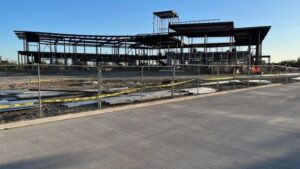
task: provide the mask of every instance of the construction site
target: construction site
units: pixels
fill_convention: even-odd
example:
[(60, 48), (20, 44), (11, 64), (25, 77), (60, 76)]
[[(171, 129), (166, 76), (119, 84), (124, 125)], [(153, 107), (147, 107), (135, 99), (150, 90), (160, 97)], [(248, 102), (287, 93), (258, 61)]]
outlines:
[[(298, 81), (299, 69), (295, 68), (270, 65), (270, 56), (262, 56), (262, 43), (272, 26), (235, 27), (233, 21), (225, 22), (217, 19), (194, 21), (180, 21), (178, 12), (170, 11), (153, 12), (153, 33), (149, 34), (127, 35), (85, 35), (22, 31), (14, 31), (18, 39), (23, 40), (23, 50), (18, 52), (18, 66), (0, 66), (2, 77), (0, 84), (0, 93), (1, 97), (0, 108), (0, 121), (4, 123), (12, 121), (50, 116), (106, 108), (123, 105), (193, 95), (205, 94), (260, 85), (268, 85), (274, 83), (286, 83)], [(264, 66), (261, 62), (266, 59)]]
[(132, 35), (91, 35), (69, 34), (40, 32), (24, 31), (15, 31), (16, 36), (23, 41), (23, 50), (18, 52), (18, 62), (20, 65), (38, 63), (72, 65), (92, 65), (96, 66), (103, 65), (121, 65), (125, 66), (132, 65), (156, 65), (193, 64), (198, 64), (211, 65), (218, 64), (229, 65), (233, 64), (238, 65), (259, 65), (264, 57), (270, 64), (270, 56), (262, 56), (262, 43), (272, 26), (244, 27), (240, 28), (235, 26), (233, 21), (225, 22), (217, 19), (193, 21), (180, 21), (179, 14), (174, 11), (153, 12), (153, 33)]
[[(222, 164), (212, 160), (226, 154), (225, 151), (231, 151), (246, 158), (247, 154), (254, 154), (249, 159), (255, 159), (255, 154), (262, 158), (266, 158), (272, 154), (268, 151), (262, 153), (257, 146), (253, 150), (251, 138), (243, 134), (248, 132), (259, 133), (259, 131), (248, 127), (265, 121), (269, 124), (281, 128), (299, 128), (298, 122), (290, 117), (285, 117), (286, 123), (280, 119), (274, 121), (268, 120), (267, 113), (263, 115), (257, 112), (268, 108), (253, 105), (254, 113), (260, 117), (243, 113), (243, 106), (251, 112), (249, 105), (263, 103), (266, 98), (275, 97), (280, 102), (285, 102), (284, 92), (291, 93), (299, 88), (300, 76), (300, 68), (275, 65), (271, 64), (271, 55), (263, 55), (263, 44), (272, 26), (261, 26), (237, 27), (234, 21), (223, 21), (219, 19), (188, 21), (182, 21), (179, 13), (173, 10), (153, 12), (153, 32), (144, 34), (128, 35), (89, 35), (15, 30), (14, 33), (22, 46), (22, 50), (17, 51), (17, 63), (13, 65), (0, 65), (0, 130), (10, 128), (1, 126), (17, 124), (15, 128), (25, 126), (22, 122), (55, 118), (77, 118), (66, 123), (61, 122), (46, 124), (55, 128), (48, 130), (40, 126), (34, 127), (39, 132), (45, 130), (55, 137), (54, 130), (58, 132), (57, 136), (63, 132), (76, 140), (80, 137), (88, 139), (86, 145), (90, 144), (98, 150), (93, 155), (104, 155), (99, 152), (104, 150), (80, 129), (76, 130), (79, 134), (69, 134), (73, 123), (90, 130), (92, 125), (100, 131), (93, 136), (100, 136), (104, 143), (108, 137), (118, 147), (113, 150), (107, 145), (107, 152), (111, 162), (120, 160), (122, 162), (110, 163), (111, 168), (122, 168), (122, 163), (134, 168), (156, 168), (170, 165), (163, 160), (165, 154), (179, 152), (185, 155), (187, 150), (193, 153), (193, 158), (199, 155), (202, 160), (208, 158), (207, 163), (198, 165), (196, 161), (190, 161), (194, 168), (216, 166), (221, 168)], [(196, 118), (204, 118), (209, 117), (207, 124), (216, 122), (219, 126), (219, 115), (227, 120), (228, 125), (224, 126), (224, 132), (211, 125), (201, 133), (197, 133), (198, 125)], [(187, 146), (186, 142), (197, 147), (210, 142), (213, 138), (220, 139), (225, 148), (215, 150), (222, 155), (210, 154), (211, 147), (204, 147), (206, 152), (199, 153), (197, 149)], [(148, 150), (145, 145), (159, 150), (154, 156), (155, 163), (147, 165), (139, 162), (144, 160), (136, 154), (143, 154)], [(4, 168), (17, 168), (21, 166), (33, 166), (39, 168), (47, 168), (52, 162), (46, 165), (35, 161), (30, 161), (3, 165)], [(79, 117), (86, 117), (90, 111), (101, 123), (91, 120), (93, 117), (83, 118), (86, 123), (81, 123)], [(233, 148), (235, 140), (240, 141), (246, 141), (245, 148)], [(248, 126), (242, 125), (242, 129), (236, 129), (233, 124), (243, 120), (248, 122)], [(155, 104), (157, 107), (147, 106), (132, 111), (125, 106), (138, 106)], [(102, 119), (96, 111), (111, 112), (117, 110), (116, 115), (105, 114)], [(81, 153), (73, 155), (75, 160), (82, 156), (85, 161), (94, 161)], [(137, 147), (144, 149), (130, 152), (126, 146), (135, 147), (133, 141), (138, 143)], [(197, 137), (206, 133), (211, 136), (197, 143)], [(101, 127), (106, 126), (116, 133), (116, 138)], [(227, 163), (238, 156), (234, 155), (221, 159)], [(236, 111), (235, 114), (221, 113), (222, 109), (221, 104), (228, 111)], [(179, 157), (175, 157), (172, 166), (177, 167), (184, 163), (177, 162)], [(266, 102), (267, 106), (279, 107), (274, 101)], [(150, 120), (158, 120), (158, 126), (152, 128)], [(53, 160), (62, 165), (66, 163), (55, 156)], [(275, 133), (277, 129), (265, 129), (264, 133)], [(7, 138), (0, 134), (0, 139), (11, 142), (11, 137)], [(159, 128), (165, 130), (164, 136), (159, 135)], [(288, 86), (289, 90), (284, 91), (280, 86)], [(146, 153), (146, 159), (152, 159), (152, 155)], [(0, 159), (10, 161), (9, 157), (5, 158), (0, 155)], [(163, 111), (170, 110), (174, 111), (172, 115)], [(130, 116), (122, 116), (122, 112), (127, 112)], [(137, 114), (136, 110), (149, 113)], [(119, 117), (120, 123), (112, 124)], [(51, 145), (47, 148), (52, 156)], [(167, 138), (178, 138), (177, 142)], [(234, 139), (228, 137), (231, 131)], [(127, 157), (127, 151), (134, 159)], [(140, 142), (139, 138), (150, 141)], [(34, 150), (24, 150), (29, 154)], [(293, 114), (300, 111), (292, 109)], [(143, 115), (142, 121), (136, 119)], [(195, 131), (196, 135), (191, 134), (190, 130)], [(78, 143), (71, 141), (71, 146)], [(293, 95), (294, 100), (300, 96)], [(206, 125), (205, 119), (201, 126)], [(162, 112), (164, 117), (156, 112)], [(176, 106), (180, 106), (176, 113)], [(187, 127), (191, 121), (191, 128)], [(181, 139), (188, 136), (187, 140)], [(67, 156), (62, 155), (62, 160)], [(220, 145), (214, 141), (214, 145)], [(159, 148), (158, 144), (165, 148)], [(289, 165), (280, 164), (284, 167)], [(155, 117), (149, 116), (153, 113)], [(58, 128), (56, 124), (63, 128)], [(199, 104), (200, 108), (195, 106)]]

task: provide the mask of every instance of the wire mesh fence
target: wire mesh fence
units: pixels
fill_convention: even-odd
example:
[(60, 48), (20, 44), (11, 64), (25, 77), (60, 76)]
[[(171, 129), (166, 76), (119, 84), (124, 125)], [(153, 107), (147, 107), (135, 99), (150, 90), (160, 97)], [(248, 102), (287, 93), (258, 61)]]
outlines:
[(46, 117), (69, 113), (74, 113), (82, 111), (96, 110), (98, 108), (92, 99), (88, 98), (95, 96), (98, 92), (97, 88), (98, 84), (98, 78), (97, 76), (98, 72), (97, 67), (87, 66), (77, 66), (45, 65), (40, 65), (40, 83), (41, 93), (40, 97), (42, 105), (41, 114), (42, 117)]
[[(0, 68), (0, 77), (1, 75), (0, 82), (0, 123), (29, 119), (38, 118), (40, 115), (39, 106), (39, 102), (38, 98), (30, 97), (26, 97), (29, 96), (38, 95), (38, 71), (36, 66), (30, 65), (15, 66), (11, 65), (7, 66), (3, 65)], [(30, 108), (30, 111), (25, 111)]]
[(108, 108), (121, 105), (132, 104), (192, 95), (200, 95), (222, 91), (279, 83), (284, 84), (298, 82), (300, 81), (300, 68), (296, 68), (274, 65), (251, 66), (245, 65), (186, 65), (164, 66), (111, 66), (107, 65), (98, 67), (94, 66), (77, 66), (55, 65), (9, 65), (7, 66), (0, 66), (0, 123), (29, 119), (40, 118), (65, 114)]

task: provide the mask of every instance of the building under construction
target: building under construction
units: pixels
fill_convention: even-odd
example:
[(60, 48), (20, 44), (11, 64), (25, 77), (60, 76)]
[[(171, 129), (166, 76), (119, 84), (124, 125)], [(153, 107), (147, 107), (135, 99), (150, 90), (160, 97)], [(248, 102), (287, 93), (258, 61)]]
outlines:
[(126, 35), (85, 35), (24, 31), (14, 31), (18, 38), (23, 41), (23, 50), (18, 52), (18, 64), (25, 64), (41, 63), (52, 64), (79, 65), (162, 65), (185, 64), (203, 64), (205, 65), (218, 64), (228, 65), (233, 64), (247, 65), (249, 64), (260, 65), (263, 58), (268, 58), (270, 63), (270, 56), (262, 56), (262, 43), (271, 28), (270, 26), (250, 27), (246, 27), (238, 28), (234, 26), (234, 22), (224, 22), (217, 19), (183, 22), (179, 18), (179, 14), (174, 11), (153, 12), (153, 33), (148, 34)]

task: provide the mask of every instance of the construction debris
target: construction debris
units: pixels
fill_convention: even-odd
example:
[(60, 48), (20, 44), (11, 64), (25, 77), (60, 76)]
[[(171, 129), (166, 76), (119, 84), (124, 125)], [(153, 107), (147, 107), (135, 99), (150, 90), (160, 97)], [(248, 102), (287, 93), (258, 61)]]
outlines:
[[(11, 101), (6, 101), (0, 102), (0, 106), (3, 105), (7, 106), (7, 108), (0, 109), (0, 112), (5, 112), (18, 110), (22, 110), (35, 108), (39, 107), (39, 101), (36, 99), (32, 100), (27, 100)], [(28, 104), (28, 105), (25, 103), (34, 103), (32, 104)], [(18, 106), (15, 106), (16, 105)]]
[(199, 94), (203, 94), (212, 93), (216, 92), (216, 89), (204, 87), (201, 87), (197, 88), (191, 88), (183, 89), (182, 91), (187, 93), (190, 94), (195, 94), (193, 95)]
[(266, 85), (267, 84), (271, 84), (272, 82), (268, 80), (250, 80), (247, 82), (257, 84), (262, 84)]
[(204, 83), (202, 83), (201, 86), (205, 86), (216, 85), (220, 84), (218, 85), (223, 84), (237, 83), (241, 83), (241, 81), (239, 80), (231, 80), (227, 81), (221, 81), (217, 82), (219, 81)]
[(81, 101), (77, 102), (63, 103), (62, 106), (72, 108), (73, 107), (77, 107), (81, 106), (90, 105), (98, 103), (98, 101), (94, 100), (90, 100), (92, 101)]
[(292, 78), (292, 80), (300, 81), (300, 77), (295, 77), (297, 78)]
[[(147, 101), (151, 100), (167, 98), (172, 96), (172, 92), (169, 90), (166, 90), (162, 91), (151, 92), (141, 93), (137, 93), (119, 96), (117, 97), (106, 98), (102, 100), (105, 103), (112, 105), (121, 104), (125, 104), (137, 102), (142, 101)], [(181, 89), (181, 90), (174, 93), (175, 96), (193, 94), (204, 94), (209, 93), (216, 92), (216, 90), (211, 88), (188, 88), (186, 89)]]
[[(40, 93), (41, 97), (53, 97), (64, 96), (70, 94), (67, 92), (51, 91), (41, 91)], [(20, 99), (24, 99), (37, 98), (39, 97), (39, 92), (37, 91), (26, 91), (28, 92), (24, 92), (20, 94), (17, 94), (16, 97)]]
[(26, 92), (28, 92), (28, 90), (0, 90), (0, 96), (6, 96), (18, 94)]

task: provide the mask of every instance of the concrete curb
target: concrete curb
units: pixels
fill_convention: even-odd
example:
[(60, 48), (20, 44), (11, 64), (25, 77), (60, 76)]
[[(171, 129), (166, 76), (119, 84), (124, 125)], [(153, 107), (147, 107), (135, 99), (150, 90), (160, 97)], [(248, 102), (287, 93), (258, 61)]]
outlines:
[(281, 84), (273, 84), (271, 85), (259, 86), (255, 87), (239, 89), (220, 92), (202, 95), (192, 96), (183, 97), (172, 99), (155, 101), (151, 102), (123, 106), (111, 108), (109, 108), (101, 110), (97, 110), (79, 113), (73, 114), (68, 114), (51, 117), (49, 117), (38, 119), (30, 120), (15, 122), (4, 124), (0, 124), (0, 131), (5, 130), (17, 128), (43, 124), (48, 123), (66, 120), (79, 118), (93, 116), (101, 114), (113, 112), (126, 110), (140, 108), (157, 105), (176, 102), (180, 101), (187, 100), (202, 98), (214, 96), (223, 95), (232, 93), (236, 93), (253, 90), (258, 89), (274, 87), (283, 85)]

